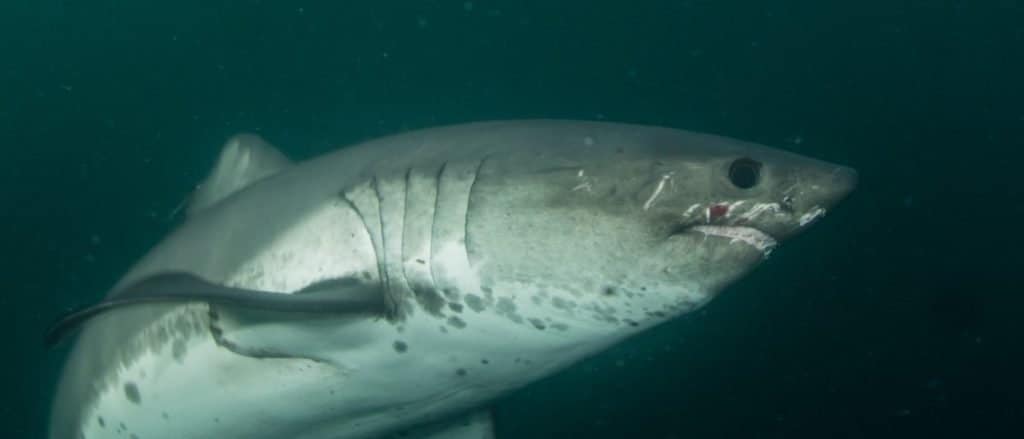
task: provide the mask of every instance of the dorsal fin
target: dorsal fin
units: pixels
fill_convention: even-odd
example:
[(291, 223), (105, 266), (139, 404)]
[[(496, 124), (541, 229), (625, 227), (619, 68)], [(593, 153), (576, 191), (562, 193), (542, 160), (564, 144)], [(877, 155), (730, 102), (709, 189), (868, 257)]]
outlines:
[(193, 194), (187, 208), (187, 214), (190, 216), (219, 202), (234, 193), (257, 181), (275, 174), (291, 166), (292, 162), (274, 147), (256, 134), (242, 133), (230, 138), (223, 147), (215, 167), (206, 179)]

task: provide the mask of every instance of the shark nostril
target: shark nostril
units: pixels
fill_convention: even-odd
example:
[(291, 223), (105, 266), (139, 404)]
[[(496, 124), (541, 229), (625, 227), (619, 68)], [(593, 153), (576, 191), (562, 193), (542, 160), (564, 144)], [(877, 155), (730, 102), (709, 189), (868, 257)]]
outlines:
[(794, 199), (791, 195), (787, 195), (783, 197), (779, 206), (782, 212), (791, 213), (795, 212)]

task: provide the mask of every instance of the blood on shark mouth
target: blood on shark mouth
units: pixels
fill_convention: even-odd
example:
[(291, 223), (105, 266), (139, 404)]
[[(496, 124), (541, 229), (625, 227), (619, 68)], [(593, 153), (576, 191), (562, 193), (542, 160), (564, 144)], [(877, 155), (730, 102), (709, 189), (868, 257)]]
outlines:
[(729, 214), (730, 208), (730, 204), (719, 203), (721, 204), (713, 204), (708, 207), (707, 216), (709, 222), (717, 220), (720, 218), (725, 217)]

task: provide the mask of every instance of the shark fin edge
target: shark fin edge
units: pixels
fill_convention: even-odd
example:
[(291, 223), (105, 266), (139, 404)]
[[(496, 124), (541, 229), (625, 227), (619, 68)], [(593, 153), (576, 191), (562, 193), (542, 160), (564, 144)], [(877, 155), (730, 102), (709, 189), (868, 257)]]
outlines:
[(96, 304), (72, 311), (59, 318), (46, 332), (44, 340), (46, 346), (53, 347), (92, 318), (116, 309), (150, 303), (168, 303), (203, 302), (247, 309), (289, 314), (319, 314), (388, 316), (391, 312), (383, 293), (378, 285), (364, 283), (356, 279), (344, 278), (321, 281), (290, 294), (224, 286), (207, 281), (191, 273), (179, 272), (168, 272), (149, 276), (119, 291), (112, 296)]
[(223, 146), (218, 160), (210, 174), (198, 187), (189, 198), (186, 213), (190, 217), (214, 205), (254, 183), (278, 173), (292, 166), (292, 161), (258, 135), (247, 133), (233, 135)]

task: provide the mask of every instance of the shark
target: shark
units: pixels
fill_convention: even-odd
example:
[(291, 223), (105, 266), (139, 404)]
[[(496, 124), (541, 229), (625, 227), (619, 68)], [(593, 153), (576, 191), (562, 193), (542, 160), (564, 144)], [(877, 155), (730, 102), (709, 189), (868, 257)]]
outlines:
[(514, 120), (469, 123), (406, 132), (364, 142), (296, 163), (258, 136), (240, 133), (227, 141), (211, 173), (192, 194), (182, 223), (135, 264), (98, 303), (65, 315), (47, 334), (49, 343), (75, 338), (54, 395), (49, 430), (50, 439), (163, 438), (329, 439), (352, 438), (493, 438), (492, 405), (503, 396), (705, 304), (754, 269), (785, 241), (814, 224), (856, 187), (857, 173), (853, 169), (748, 142), (665, 127), (573, 120)]

